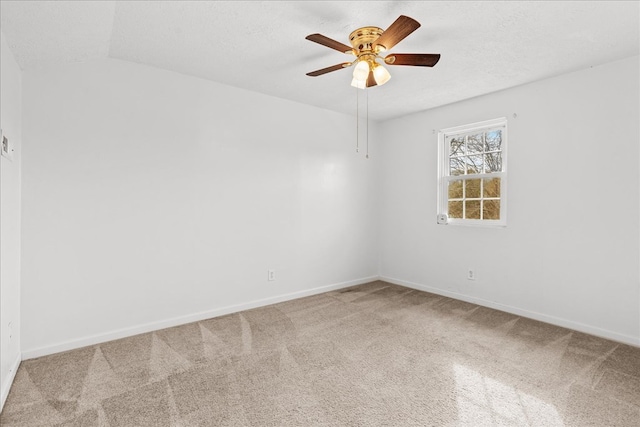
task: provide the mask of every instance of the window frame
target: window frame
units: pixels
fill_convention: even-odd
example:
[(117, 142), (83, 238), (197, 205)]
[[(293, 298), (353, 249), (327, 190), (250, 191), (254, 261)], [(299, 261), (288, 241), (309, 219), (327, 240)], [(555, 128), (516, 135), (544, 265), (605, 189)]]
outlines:
[[(494, 119), (443, 129), (438, 132), (438, 186), (437, 223), (440, 224), (504, 228), (507, 224), (507, 160), (508, 134), (507, 117), (502, 117)], [(498, 128), (502, 129), (501, 153), (502, 171), (496, 172), (466, 175), (462, 178), (458, 175), (450, 175), (450, 145), (446, 138), (488, 131)], [(500, 178), (500, 219), (496, 220), (456, 218), (449, 218), (448, 213), (448, 182), (459, 180), (465, 182), (471, 179), (488, 179), (490, 178)], [(479, 200), (486, 199), (481, 192)]]

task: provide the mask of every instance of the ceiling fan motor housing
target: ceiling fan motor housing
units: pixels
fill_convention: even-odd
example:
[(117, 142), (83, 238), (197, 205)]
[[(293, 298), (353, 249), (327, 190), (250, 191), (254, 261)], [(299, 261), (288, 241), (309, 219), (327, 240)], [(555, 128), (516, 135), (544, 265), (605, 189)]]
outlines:
[(360, 28), (352, 32), (349, 37), (350, 42), (357, 56), (362, 53), (372, 53), (377, 54), (379, 50), (379, 46), (375, 46), (377, 51), (374, 52), (373, 42), (375, 42), (382, 34), (384, 30), (378, 27), (369, 26)]

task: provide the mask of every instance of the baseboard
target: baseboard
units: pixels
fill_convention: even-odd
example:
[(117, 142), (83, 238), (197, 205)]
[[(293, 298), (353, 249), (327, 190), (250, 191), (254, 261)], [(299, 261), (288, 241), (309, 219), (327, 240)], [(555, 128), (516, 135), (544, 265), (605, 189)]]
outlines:
[(214, 309), (207, 311), (139, 325), (127, 328), (120, 329), (105, 333), (93, 335), (56, 344), (28, 350), (23, 350), (22, 355), (23, 360), (26, 360), (92, 345), (149, 332), (217, 317), (246, 310), (313, 295), (379, 280), (378, 276), (367, 277), (306, 290), (276, 296), (235, 305)]
[(444, 296), (498, 310), (547, 323), (588, 334), (637, 347), (640, 347), (640, 338), (615, 332), (553, 316), (527, 310), (482, 299), (425, 285), (394, 278), (384, 276), (380, 276), (379, 280), (402, 286)]
[(12, 365), (10, 369), (9, 374), (5, 381), (2, 385), (1, 389), (0, 402), (0, 413), (3, 408), (16, 375), (18, 369), (22, 359), (20, 352)]

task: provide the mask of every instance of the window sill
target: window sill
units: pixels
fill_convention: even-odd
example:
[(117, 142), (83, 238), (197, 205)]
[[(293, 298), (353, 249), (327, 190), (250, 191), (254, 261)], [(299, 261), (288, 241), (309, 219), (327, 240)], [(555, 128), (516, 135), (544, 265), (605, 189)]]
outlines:
[(449, 219), (446, 224), (437, 224), (440, 225), (446, 225), (468, 227), (490, 228), (494, 228), (503, 229), (507, 227), (506, 221), (499, 221), (491, 222), (484, 220), (476, 220), (478, 221), (470, 220), (455, 220)]

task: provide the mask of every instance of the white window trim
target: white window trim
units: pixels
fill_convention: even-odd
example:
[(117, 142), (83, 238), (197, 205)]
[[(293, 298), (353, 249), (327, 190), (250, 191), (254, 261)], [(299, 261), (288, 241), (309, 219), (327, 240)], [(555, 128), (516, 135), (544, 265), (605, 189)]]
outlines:
[[(439, 155), (438, 168), (438, 188), (437, 219), (438, 224), (489, 227), (495, 227), (504, 228), (507, 224), (507, 149), (509, 144), (508, 140), (507, 117), (494, 119), (440, 130), (438, 134), (438, 151)], [(490, 177), (501, 178), (500, 187), (500, 220), (494, 220), (466, 219), (456, 218), (448, 218), (448, 183), (451, 179), (446, 173), (449, 167), (449, 151), (450, 147), (446, 144), (446, 136), (451, 134), (472, 133), (476, 131), (490, 127), (499, 127), (504, 126), (503, 134), (502, 155), (502, 172), (498, 172), (489, 174), (478, 174), (477, 178)], [(443, 215), (445, 215), (446, 221), (441, 220)]]

